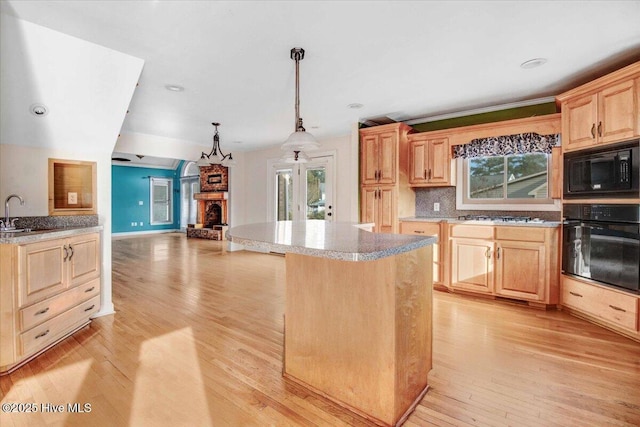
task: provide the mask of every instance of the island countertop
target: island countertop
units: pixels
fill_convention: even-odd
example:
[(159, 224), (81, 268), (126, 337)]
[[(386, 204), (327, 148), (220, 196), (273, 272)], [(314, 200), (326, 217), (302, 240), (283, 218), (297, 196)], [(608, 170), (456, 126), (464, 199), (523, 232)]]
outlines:
[(278, 252), (290, 252), (305, 255), (348, 261), (370, 261), (414, 250), (435, 243), (438, 239), (433, 236), (420, 237), (408, 235), (373, 233), (357, 228), (358, 223), (336, 222), (317, 220), (305, 221), (283, 221), (242, 225), (227, 230), (227, 238), (234, 243), (249, 247)]

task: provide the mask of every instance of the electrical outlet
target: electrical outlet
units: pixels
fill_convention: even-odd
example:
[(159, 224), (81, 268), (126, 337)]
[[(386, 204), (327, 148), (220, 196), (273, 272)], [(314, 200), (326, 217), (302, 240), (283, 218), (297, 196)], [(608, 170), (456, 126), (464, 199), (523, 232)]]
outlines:
[(440, 211), (440, 203), (434, 203), (433, 209), (437, 212)]

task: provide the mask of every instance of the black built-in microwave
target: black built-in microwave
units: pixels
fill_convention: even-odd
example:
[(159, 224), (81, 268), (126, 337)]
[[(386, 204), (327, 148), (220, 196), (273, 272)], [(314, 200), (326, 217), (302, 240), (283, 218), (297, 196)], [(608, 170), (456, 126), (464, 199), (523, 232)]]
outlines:
[(564, 158), (564, 198), (640, 198), (640, 163), (639, 152), (640, 140), (594, 149), (584, 150), (573, 153), (565, 153)]

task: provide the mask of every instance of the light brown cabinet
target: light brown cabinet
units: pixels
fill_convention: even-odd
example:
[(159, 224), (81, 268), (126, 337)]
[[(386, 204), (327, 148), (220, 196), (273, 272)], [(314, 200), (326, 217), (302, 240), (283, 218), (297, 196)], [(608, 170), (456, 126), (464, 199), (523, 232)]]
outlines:
[(573, 312), (582, 315), (599, 324), (623, 333), (635, 339), (640, 341), (640, 312), (640, 296), (634, 295), (609, 288), (593, 283), (589, 283), (562, 275), (562, 305), (569, 308)]
[(558, 299), (558, 253), (559, 235), (558, 228), (542, 227), (485, 226), (451, 224), (450, 228), (451, 266), (451, 288), (471, 292), (517, 299), (540, 304), (556, 304)]
[(451, 185), (451, 158), (448, 140), (446, 137), (430, 137), (429, 134), (422, 134), (418, 133), (409, 135), (409, 182), (412, 186), (417, 187), (442, 186)]
[(87, 233), (68, 237), (23, 244), (1, 244), (0, 262), (2, 270), (0, 287), (2, 324), (1, 329), (0, 371), (6, 371), (18, 366), (89, 322), (90, 317), (100, 309), (100, 282), (101, 266), (99, 233)]
[(373, 232), (392, 233), (399, 233), (399, 217), (406, 217), (413, 216), (415, 212), (415, 194), (408, 184), (407, 172), (408, 168), (408, 151), (407, 136), (412, 129), (407, 125), (399, 123), (360, 129), (360, 179), (361, 183), (360, 216), (360, 221), (364, 223), (374, 223)]
[(419, 221), (400, 221), (400, 233), (421, 236), (435, 236), (439, 240), (433, 244), (433, 282), (434, 286), (443, 286), (445, 279), (444, 274), (445, 270), (444, 265), (444, 253), (443, 248), (446, 248), (445, 227), (446, 223)]
[(374, 223), (373, 232), (388, 233), (394, 233), (397, 228), (395, 224), (398, 222), (397, 207), (397, 189), (393, 186), (369, 186), (362, 187), (361, 202), (362, 213), (361, 214), (361, 222), (366, 223)]
[(640, 62), (557, 96), (557, 100), (561, 103), (562, 115), (562, 128), (563, 148), (565, 152), (594, 146), (627, 140), (640, 135), (640, 107), (638, 103), (639, 96), (638, 91), (640, 75)]

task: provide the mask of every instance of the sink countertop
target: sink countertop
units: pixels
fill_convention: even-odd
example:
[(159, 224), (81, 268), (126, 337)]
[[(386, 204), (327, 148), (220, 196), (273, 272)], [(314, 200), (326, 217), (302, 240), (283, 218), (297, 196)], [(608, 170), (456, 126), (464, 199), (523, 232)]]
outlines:
[(0, 232), (0, 244), (22, 244), (66, 237), (75, 235), (101, 231), (104, 226), (91, 226), (89, 227), (72, 227), (49, 229), (18, 232)]
[(228, 239), (234, 243), (249, 247), (278, 252), (288, 252), (333, 259), (349, 261), (365, 261), (374, 260), (399, 254), (436, 243), (437, 238), (429, 236), (422, 237), (394, 234), (373, 233), (360, 229), (356, 223), (333, 222), (320, 220), (309, 220), (307, 221), (282, 221), (267, 223), (250, 224), (234, 227), (228, 230), (227, 235)]
[(407, 217), (403, 218), (400, 218), (400, 221), (412, 222), (446, 222), (452, 224), (486, 225), (489, 226), (504, 226), (527, 227), (545, 227), (554, 228), (559, 226), (563, 223), (560, 221), (552, 221), (530, 222), (509, 222), (501, 221), (479, 220), (466, 220), (454, 218), (448, 218), (444, 217), (440, 218), (426, 217)]

